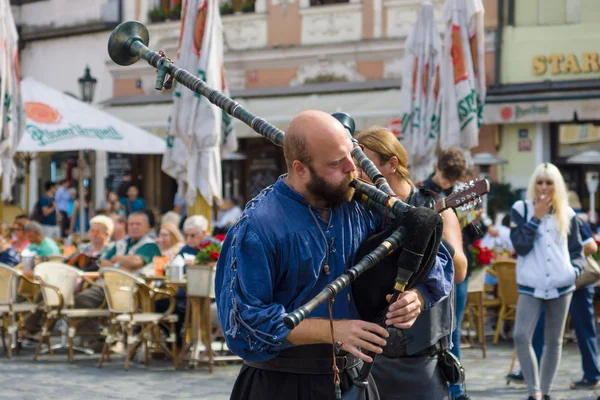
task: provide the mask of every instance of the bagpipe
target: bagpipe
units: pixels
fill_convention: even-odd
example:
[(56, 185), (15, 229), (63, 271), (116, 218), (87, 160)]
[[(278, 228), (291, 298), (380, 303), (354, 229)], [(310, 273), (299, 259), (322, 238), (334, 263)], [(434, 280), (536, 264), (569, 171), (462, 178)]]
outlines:
[[(292, 330), (319, 305), (331, 299), (363, 274), (389, 255), (402, 248), (396, 262), (397, 270), (393, 285), (394, 292), (392, 301), (396, 300), (403, 291), (413, 286), (426, 276), (433, 264), (441, 240), (442, 218), (436, 210), (424, 207), (413, 207), (400, 200), (393, 192), (383, 176), (371, 160), (365, 155), (357, 141), (352, 137), (355, 127), (353, 119), (345, 113), (332, 114), (347, 130), (353, 145), (351, 154), (373, 184), (355, 179), (350, 184), (355, 190), (354, 198), (376, 212), (382, 213), (390, 222), (390, 234), (354, 266), (335, 279), (319, 294), (302, 306), (286, 315), (283, 320), (285, 326)], [(222, 93), (207, 86), (204, 81), (187, 71), (176, 66), (162, 51), (156, 52), (148, 48), (149, 36), (146, 26), (136, 21), (128, 21), (121, 24), (114, 29), (109, 39), (108, 46), (109, 55), (114, 62), (123, 66), (134, 64), (141, 58), (157, 69), (156, 90), (169, 89), (174, 80), (207, 99), (228, 114), (247, 124), (256, 132), (280, 147), (283, 145), (284, 132), (275, 126), (245, 109), (232, 99)], [(484, 192), (475, 191), (462, 196), (470, 196), (473, 200)]]

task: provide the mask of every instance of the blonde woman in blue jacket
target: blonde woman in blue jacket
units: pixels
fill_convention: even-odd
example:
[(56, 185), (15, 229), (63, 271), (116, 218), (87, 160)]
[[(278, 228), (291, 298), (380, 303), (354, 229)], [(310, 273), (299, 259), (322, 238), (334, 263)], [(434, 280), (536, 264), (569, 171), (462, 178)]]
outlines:
[[(517, 264), (517, 282), (519, 291), (514, 336), (517, 353), (529, 394), (528, 400), (542, 399), (549, 400), (552, 382), (556, 374), (561, 357), (562, 337), (576, 278), (582, 272), (585, 263), (582, 243), (574, 211), (568, 204), (566, 185), (560, 172), (553, 164), (543, 163), (537, 167), (529, 182), (525, 201), (517, 201), (512, 208), (511, 240), (518, 255)], [(542, 307), (545, 303), (546, 311), (544, 346), (541, 365), (539, 369), (532, 346), (532, 338)]]

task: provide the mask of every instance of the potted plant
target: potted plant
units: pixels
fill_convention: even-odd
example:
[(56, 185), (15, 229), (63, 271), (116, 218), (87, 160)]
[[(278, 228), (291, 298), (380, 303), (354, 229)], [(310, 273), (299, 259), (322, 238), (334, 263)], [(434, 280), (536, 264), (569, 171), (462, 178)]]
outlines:
[(221, 245), (216, 243), (210, 242), (206, 242), (200, 246), (200, 251), (197, 253), (195, 262), (199, 265), (209, 265), (216, 262), (218, 260), (221, 250)]
[(242, 3), (241, 8), (242, 13), (247, 13), (254, 12), (255, 10), (255, 3), (250, 1), (246, 1)]
[(181, 19), (181, 12), (182, 10), (180, 2), (173, 5), (173, 6), (169, 11), (168, 19), (175, 21)]
[(227, 2), (224, 2), (220, 7), (220, 11), (221, 15), (230, 15), (234, 13), (234, 11), (231, 3)]
[(150, 10), (148, 14), (148, 16), (151, 22), (155, 23), (156, 22), (160, 22), (165, 21), (166, 17), (166, 12), (160, 8), (155, 8), (151, 10)]

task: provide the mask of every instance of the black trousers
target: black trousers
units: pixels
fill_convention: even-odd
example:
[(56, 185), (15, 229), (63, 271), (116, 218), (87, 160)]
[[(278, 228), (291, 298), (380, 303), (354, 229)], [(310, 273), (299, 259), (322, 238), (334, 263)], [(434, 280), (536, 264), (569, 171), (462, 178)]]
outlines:
[[(243, 364), (231, 394), (231, 400), (335, 400), (335, 388), (333, 374), (323, 375), (299, 374), (262, 370)], [(342, 394), (349, 389), (353, 377), (357, 376), (360, 365), (343, 372), (340, 377)], [(367, 400), (378, 400), (379, 398), (373, 377), (369, 377), (369, 385), (367, 393)]]
[(377, 356), (372, 370), (372, 374), (375, 380), (381, 400), (449, 400), (448, 385), (438, 365), (438, 354), (413, 357), (389, 358), (381, 355)]
[(67, 237), (67, 232), (70, 226), (70, 219), (65, 211), (59, 211), (59, 212), (61, 216), (60, 228), (61, 232), (61, 237)]

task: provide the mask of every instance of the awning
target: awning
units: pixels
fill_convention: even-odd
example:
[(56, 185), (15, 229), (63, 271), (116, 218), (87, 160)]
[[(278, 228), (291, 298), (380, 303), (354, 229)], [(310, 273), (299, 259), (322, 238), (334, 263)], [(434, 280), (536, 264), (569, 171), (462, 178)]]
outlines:
[(27, 76), (21, 83), (22, 95), (26, 117), (26, 130), (17, 147), (17, 152), (34, 153), (89, 150), (136, 154), (161, 154), (166, 147), (165, 141), (134, 125), (107, 113)]
[(596, 120), (600, 114), (600, 91), (596, 90), (576, 93), (555, 92), (533, 93), (525, 93), (516, 95), (490, 96), (486, 99), (486, 104), (484, 110), (484, 124), (499, 124), (545, 122), (556, 122), (573, 121), (576, 112), (578, 120)]
[[(362, 129), (374, 125), (387, 125), (393, 120), (399, 118), (400, 113), (399, 102), (399, 89), (380, 90), (339, 93), (326, 93), (290, 96), (241, 98), (235, 99), (246, 109), (284, 130), (294, 115), (301, 111), (309, 109), (316, 109), (331, 113), (336, 112), (345, 112), (351, 115), (355, 120), (357, 129)], [(131, 123), (160, 135), (165, 134), (167, 127), (167, 122), (171, 112), (172, 103), (154, 103), (156, 104), (124, 105), (108, 107), (103, 110)], [(261, 137), (242, 122), (238, 122), (235, 127), (238, 138)]]

